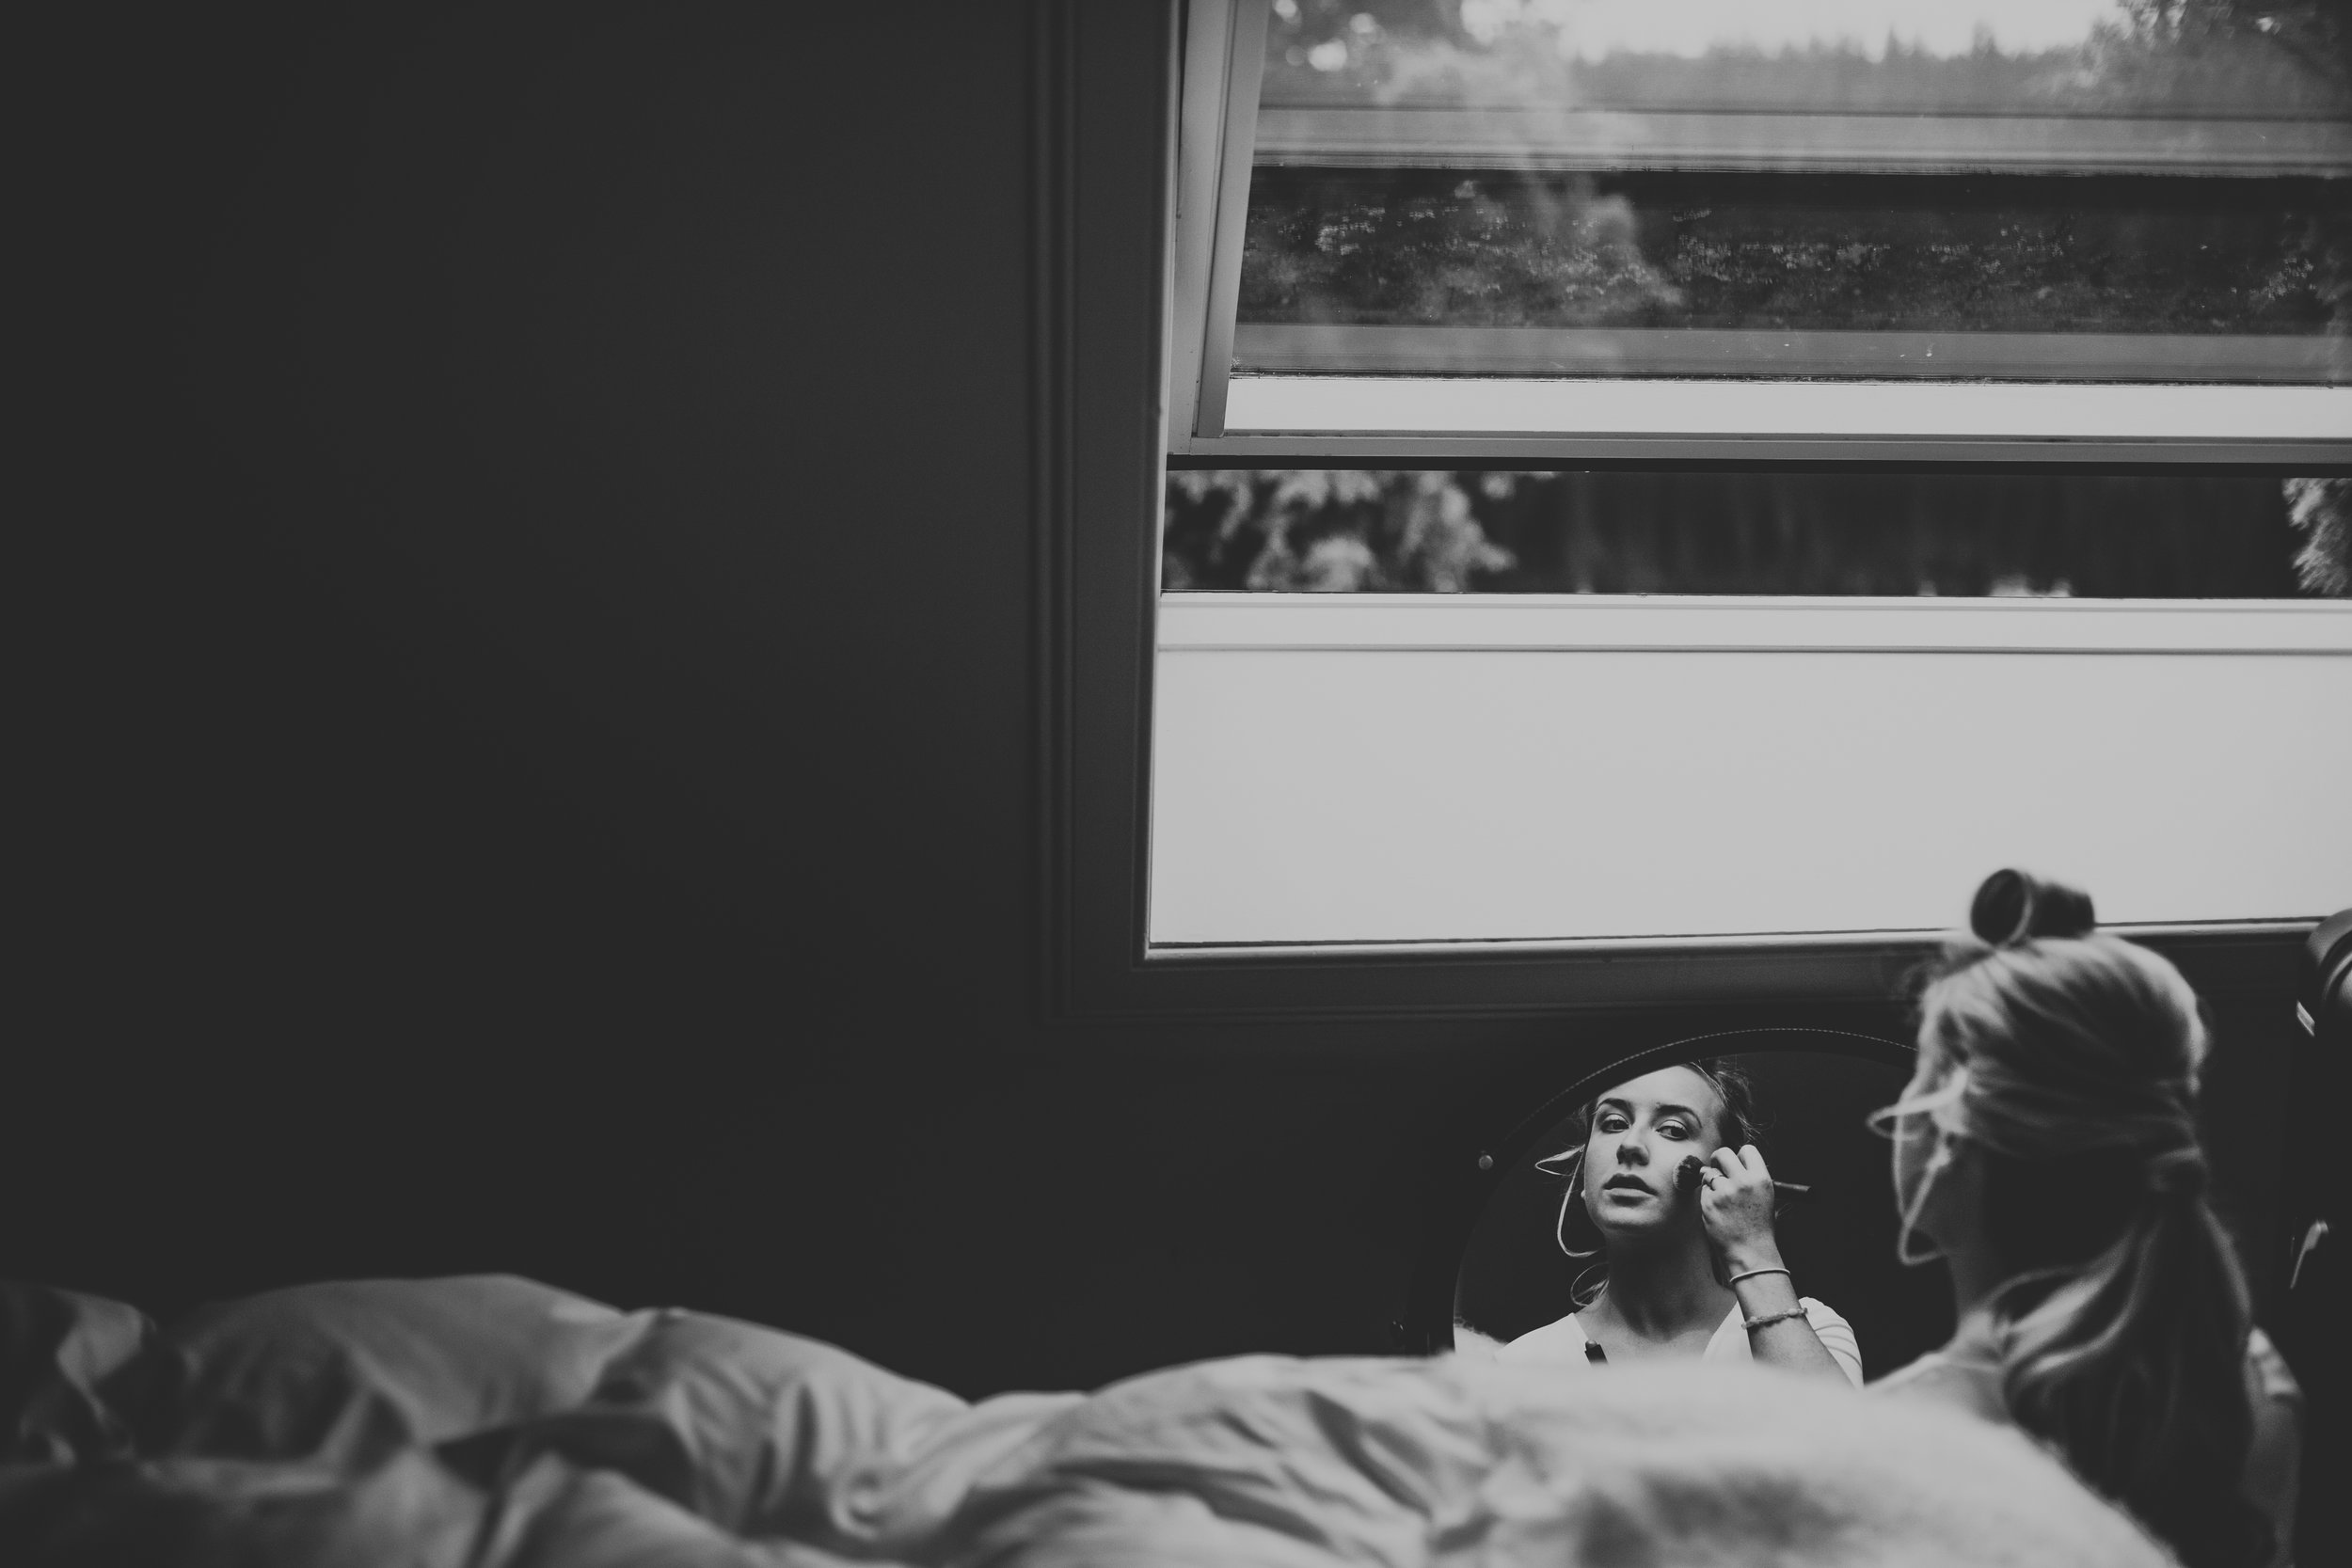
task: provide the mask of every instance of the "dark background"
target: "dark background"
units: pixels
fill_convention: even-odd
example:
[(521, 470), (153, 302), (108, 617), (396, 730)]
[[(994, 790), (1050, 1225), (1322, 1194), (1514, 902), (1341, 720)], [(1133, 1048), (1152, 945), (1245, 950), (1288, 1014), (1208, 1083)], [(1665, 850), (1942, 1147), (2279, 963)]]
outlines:
[[(1725, 1022), (1720, 1016), (1320, 1024), (1085, 1024), (1040, 1017), (1028, 297), (1030, 7), (966, 0), (954, 5), (256, 5), (65, 8), (18, 64), (35, 87), (18, 313), (28, 348), (15, 443), (12, 899), (20, 914), (0, 1113), (0, 1272), (123, 1296), (167, 1315), (200, 1300), (316, 1276), (512, 1269), (628, 1305), (677, 1302), (813, 1333), (960, 1391), (1083, 1385), (1179, 1359), (1248, 1350), (1382, 1352), (1433, 1220), (1437, 1178), (1601, 1053)], [(2272, 1104), (2284, 1004), (2257, 997), (2225, 1015), (2249, 1103)], [(2223, 1196), (2262, 1213), (2275, 1148), (2250, 1117), (2242, 1159), (2221, 1151)], [(1085, 26), (1164, 31), (1156, 6), (1082, 6)], [(1813, 1017), (1883, 1033), (1896, 1009), (1862, 1005)], [(1152, 81), (1084, 84), (1152, 115)]]

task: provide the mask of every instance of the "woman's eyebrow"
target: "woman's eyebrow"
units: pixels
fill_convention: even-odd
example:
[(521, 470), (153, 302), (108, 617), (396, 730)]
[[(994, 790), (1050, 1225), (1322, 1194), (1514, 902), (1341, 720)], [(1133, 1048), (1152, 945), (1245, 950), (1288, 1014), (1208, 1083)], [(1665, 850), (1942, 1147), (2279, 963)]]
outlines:
[[(1694, 1120), (1703, 1119), (1693, 1108), (1669, 1102), (1662, 1102), (1654, 1107), (1653, 1119), (1677, 1114)], [(1613, 1110), (1631, 1116), (1634, 1108), (1630, 1101), (1612, 1096), (1597, 1102), (1596, 1111)]]

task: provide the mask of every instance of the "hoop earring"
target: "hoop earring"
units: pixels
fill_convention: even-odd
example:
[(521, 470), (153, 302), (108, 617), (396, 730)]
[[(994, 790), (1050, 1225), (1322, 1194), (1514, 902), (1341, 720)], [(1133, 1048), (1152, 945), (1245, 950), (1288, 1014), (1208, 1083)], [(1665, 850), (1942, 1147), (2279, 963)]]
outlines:
[(1582, 1203), (1582, 1149), (1537, 1163), (1536, 1168), (1564, 1177), (1565, 1185), (1561, 1206), (1555, 1220), (1555, 1241), (1564, 1254), (1574, 1260), (1595, 1257), (1598, 1248), (1578, 1249), (1570, 1244), (1566, 1232), (1571, 1205)]
[(1561, 1205), (1555, 1219), (1554, 1240), (1566, 1259), (1582, 1265), (1573, 1275), (1569, 1288), (1570, 1297), (1581, 1310), (1605, 1283), (1606, 1264), (1603, 1245), (1581, 1250), (1570, 1244), (1566, 1231), (1572, 1205), (1582, 1204), (1582, 1166), (1585, 1150), (1581, 1146), (1534, 1162), (1535, 1170), (1563, 1178), (1565, 1184)]

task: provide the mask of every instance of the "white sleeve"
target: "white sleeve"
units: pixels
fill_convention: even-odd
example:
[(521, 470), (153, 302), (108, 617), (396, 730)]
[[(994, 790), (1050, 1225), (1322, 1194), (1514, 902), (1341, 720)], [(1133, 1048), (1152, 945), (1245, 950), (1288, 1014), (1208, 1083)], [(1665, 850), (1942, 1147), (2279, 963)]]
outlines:
[(1807, 1321), (1824, 1348), (1856, 1388), (1863, 1386), (1864, 1377), (1857, 1338), (1848, 1321), (1815, 1298), (1800, 1297), (1800, 1304), (1804, 1309)]

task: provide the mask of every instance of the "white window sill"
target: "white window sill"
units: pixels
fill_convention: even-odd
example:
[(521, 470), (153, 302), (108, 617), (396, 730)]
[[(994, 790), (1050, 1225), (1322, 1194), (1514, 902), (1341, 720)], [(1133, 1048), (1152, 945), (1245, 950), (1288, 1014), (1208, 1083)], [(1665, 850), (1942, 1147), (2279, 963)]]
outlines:
[(2234, 443), (2352, 442), (2352, 388), (2308, 386), (2076, 384), (2006, 382), (1596, 379), (1306, 375), (1234, 375), (1227, 385), (1222, 431), (1227, 436), (1380, 436), (1750, 438), (1868, 438), (1925, 440), (2231, 442)]
[(2304, 601), (1511, 594), (1339, 594), (1185, 593), (1161, 596), (1156, 639), (1163, 651), (1623, 650), (2352, 654), (2352, 600)]

